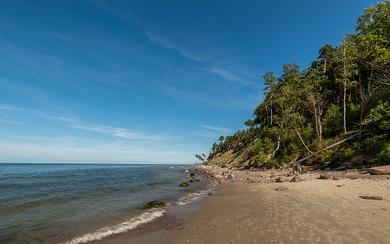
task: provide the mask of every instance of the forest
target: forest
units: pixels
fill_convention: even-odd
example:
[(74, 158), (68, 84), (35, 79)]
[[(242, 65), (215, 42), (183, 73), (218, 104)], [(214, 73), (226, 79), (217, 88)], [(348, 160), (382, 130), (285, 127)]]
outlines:
[(390, 13), (390, 0), (387, 0), (365, 10), (357, 20), (355, 32), (345, 35), (338, 46), (326, 45), (320, 48), (318, 58), (312, 62), (310, 66), (302, 69), (297, 64), (285, 64), (280, 77), (269, 71), (263, 75), (264, 83), (264, 99), (254, 110), (253, 117), (245, 121), (246, 128), (226, 137), (221, 136), (218, 141), (212, 145), (211, 151), (207, 158), (207, 163), (223, 166), (272, 168), (282, 167), (296, 162), (308, 165), (317, 165), (323, 168), (334, 168), (342, 166), (359, 167), (390, 163)]

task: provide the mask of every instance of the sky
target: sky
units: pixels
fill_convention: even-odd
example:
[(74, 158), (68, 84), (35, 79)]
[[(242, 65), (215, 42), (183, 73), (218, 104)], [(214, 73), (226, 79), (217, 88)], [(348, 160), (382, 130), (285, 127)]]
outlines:
[(262, 73), (270, 71), (280, 74), (283, 64), (295, 63), (304, 68), (317, 57), (319, 48), (328, 43), (337, 46), (345, 34), (354, 31), (356, 19), (367, 7), (374, 5), (376, 1), (364, 0), (329, 0), (325, 1), (299, 0), (292, 1), (282, 0), (231, 1), (213, 0), (108, 1), (77, 0), (64, 1), (38, 1), (0, 0), (0, 162), (53, 163), (195, 163), (194, 153), (208, 153), (212, 144), (221, 135), (228, 135), (246, 127), (242, 123), (252, 116), (255, 106), (261, 102), (263, 91)]

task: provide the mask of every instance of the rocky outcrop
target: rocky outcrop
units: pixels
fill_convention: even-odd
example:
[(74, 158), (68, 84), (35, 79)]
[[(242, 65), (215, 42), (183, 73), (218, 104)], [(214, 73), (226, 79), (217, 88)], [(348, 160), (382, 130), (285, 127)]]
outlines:
[(390, 175), (390, 165), (388, 165), (384, 166), (374, 167), (367, 169), (367, 173), (368, 172), (372, 175)]

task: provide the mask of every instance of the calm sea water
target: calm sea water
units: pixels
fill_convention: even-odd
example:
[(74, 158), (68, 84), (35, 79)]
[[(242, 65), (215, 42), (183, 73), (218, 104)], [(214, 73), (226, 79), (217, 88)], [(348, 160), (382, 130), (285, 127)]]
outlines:
[(182, 189), (177, 185), (187, 178), (185, 171), (192, 166), (166, 165), (80, 165), (58, 164), (0, 164), (0, 243), (53, 243), (62, 242), (79, 243), (102, 238), (117, 233), (129, 230), (141, 224), (152, 220), (162, 215), (164, 210), (154, 210), (146, 211), (141, 209), (144, 203), (156, 199), (171, 202), (189, 193), (192, 189)]

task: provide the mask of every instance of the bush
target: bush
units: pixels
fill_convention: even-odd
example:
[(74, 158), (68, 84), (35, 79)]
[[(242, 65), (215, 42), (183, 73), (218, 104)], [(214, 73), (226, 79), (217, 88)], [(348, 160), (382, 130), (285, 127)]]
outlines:
[(376, 159), (381, 163), (390, 163), (390, 143), (386, 143), (383, 147), (381, 151), (379, 153)]
[(333, 136), (338, 134), (342, 131), (343, 127), (343, 123), (342, 116), (341, 107), (337, 105), (333, 104), (329, 106), (329, 107), (325, 114), (323, 119), (324, 135), (330, 137), (328, 136)]
[(382, 149), (386, 143), (387, 140), (386, 140), (385, 136), (381, 135), (382, 136), (375, 136), (367, 138), (363, 141), (360, 147), (360, 151), (365, 154), (373, 156), (379, 155), (377, 154), (382, 151)]

